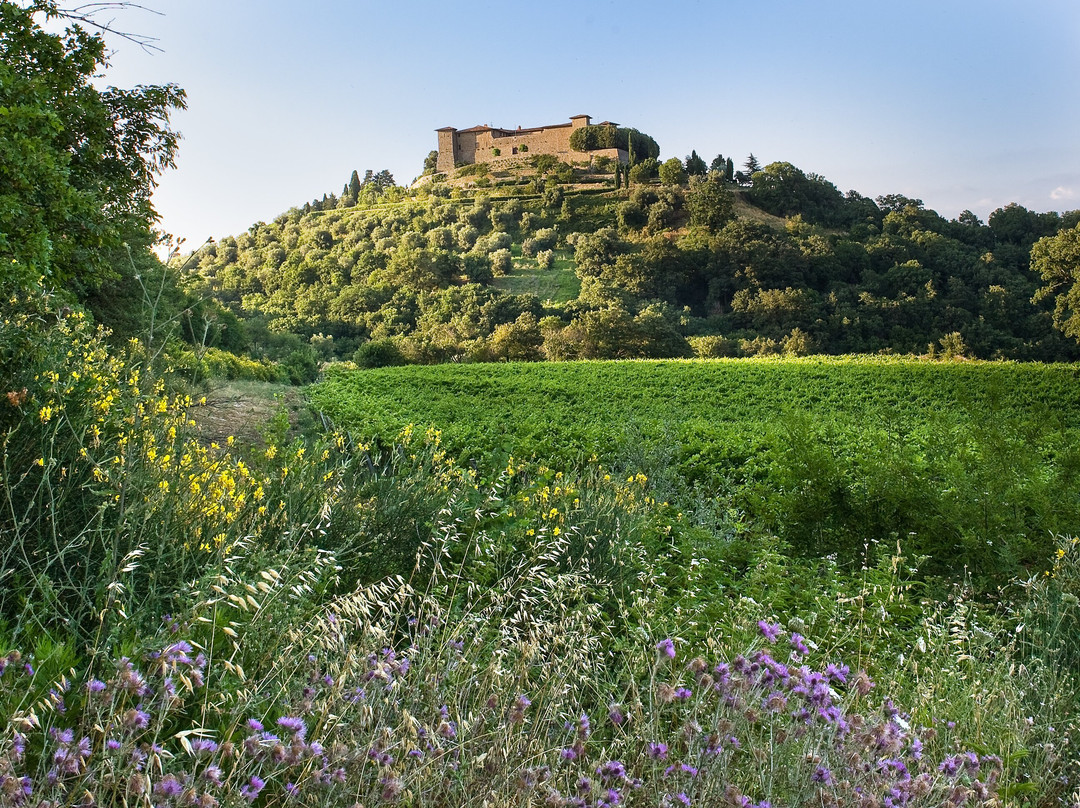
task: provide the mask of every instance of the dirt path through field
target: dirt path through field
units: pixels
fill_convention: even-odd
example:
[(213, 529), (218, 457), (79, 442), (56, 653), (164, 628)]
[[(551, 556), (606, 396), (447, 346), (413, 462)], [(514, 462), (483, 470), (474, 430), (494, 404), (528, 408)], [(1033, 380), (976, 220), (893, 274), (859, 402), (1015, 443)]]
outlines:
[(277, 384), (250, 382), (223, 382), (206, 393), (204, 405), (196, 404), (190, 412), (201, 437), (208, 442), (223, 443), (231, 435), (240, 443), (250, 446), (259, 446), (265, 443), (265, 431), (284, 406), (290, 420), (290, 436), (296, 432), (308, 410), (300, 388)]

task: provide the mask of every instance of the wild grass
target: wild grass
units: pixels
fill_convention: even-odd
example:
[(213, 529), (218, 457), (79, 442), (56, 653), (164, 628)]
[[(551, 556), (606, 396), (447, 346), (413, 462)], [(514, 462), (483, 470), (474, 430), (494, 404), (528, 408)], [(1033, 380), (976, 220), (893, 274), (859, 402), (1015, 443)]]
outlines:
[(408, 427), (376, 447), (339, 432), (292, 440), (278, 418), (258, 449), (198, 439), (190, 414), (200, 405), (168, 391), (137, 345), (121, 356), (76, 312), (51, 311), (46, 301), (9, 301), (2, 324), (3, 552), (0, 576), (0, 805), (404, 805), (1072, 805), (1077, 801), (1080, 550), (1073, 538), (1060, 537), (1044, 576), (1014, 581), (991, 605), (959, 577), (947, 598), (933, 600), (904, 544), (862, 549), (861, 561), (799, 556), (719, 492), (675, 503), (661, 453), (642, 446), (639, 470), (606, 466), (598, 457), (564, 470), (504, 457), (496, 469), (460, 461), (437, 430)]

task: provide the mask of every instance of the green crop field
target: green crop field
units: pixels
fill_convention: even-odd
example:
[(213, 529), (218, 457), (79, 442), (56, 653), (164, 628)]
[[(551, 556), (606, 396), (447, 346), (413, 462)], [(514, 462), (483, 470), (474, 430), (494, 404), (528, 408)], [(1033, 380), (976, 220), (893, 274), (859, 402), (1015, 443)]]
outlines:
[(358, 371), (332, 369), (310, 393), (314, 404), (338, 423), (366, 437), (390, 444), (407, 424), (441, 429), (443, 445), (461, 459), (494, 469), (508, 457), (533, 459), (556, 468), (575, 468), (594, 462), (620, 473), (645, 472), (663, 479), (674, 499), (685, 491), (734, 493), (734, 501), (801, 551), (855, 553), (865, 543), (904, 539), (942, 564), (966, 564), (973, 569), (1016, 569), (1044, 555), (1052, 532), (1080, 532), (1080, 430), (1080, 373), (1072, 366), (998, 363), (941, 363), (864, 357), (833, 359), (599, 362), (408, 367)]
[(764, 435), (782, 431), (802, 415), (823, 423), (841, 423), (858, 433), (892, 429), (906, 433), (935, 424), (966, 425), (975, 431), (998, 421), (1023, 421), (1037, 431), (1062, 431), (1080, 424), (1080, 372), (1072, 366), (977, 363), (934, 363), (903, 360), (814, 358), (767, 360), (576, 362), (556, 364), (496, 364), (421, 366), (355, 371), (331, 368), (323, 382), (312, 389), (313, 402), (337, 421), (372, 437), (391, 438), (407, 424), (439, 427), (454, 450), (478, 456), (494, 450), (563, 461), (582, 455), (609, 455), (629, 439), (698, 451), (724, 434), (751, 445)]

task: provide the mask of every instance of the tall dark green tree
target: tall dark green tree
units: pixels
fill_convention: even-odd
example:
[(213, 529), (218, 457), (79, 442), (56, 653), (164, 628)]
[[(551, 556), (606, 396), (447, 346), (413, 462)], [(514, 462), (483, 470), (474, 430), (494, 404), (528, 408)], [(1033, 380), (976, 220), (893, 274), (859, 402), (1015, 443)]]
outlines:
[(722, 154), (718, 154), (712, 161), (709, 166), (709, 171), (723, 175), (726, 167), (726, 161)]
[(754, 173), (761, 170), (761, 167), (759, 162), (752, 152), (750, 153), (747, 159), (744, 163), (745, 172), (751, 179)]
[(703, 159), (697, 154), (696, 150), (692, 150), (691, 154), (686, 158), (685, 165), (685, 170), (688, 176), (697, 176), (704, 175), (707, 171), (707, 167)]
[(361, 181), (357, 171), (354, 169), (351, 175), (347, 188), (347, 194), (355, 199), (358, 196), (361, 189)]

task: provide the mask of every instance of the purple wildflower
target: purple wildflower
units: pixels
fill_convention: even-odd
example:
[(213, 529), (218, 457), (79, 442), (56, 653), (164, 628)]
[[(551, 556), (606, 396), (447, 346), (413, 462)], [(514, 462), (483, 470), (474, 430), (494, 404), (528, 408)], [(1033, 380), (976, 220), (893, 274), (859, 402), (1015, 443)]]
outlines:
[(197, 755), (206, 754), (211, 754), (218, 750), (218, 745), (214, 740), (203, 738), (198, 738), (191, 742), (192, 751)]
[(819, 766), (815, 770), (811, 777), (812, 781), (821, 783), (827, 785), (831, 783), (833, 778), (830, 770), (824, 767)]
[(591, 733), (591, 725), (589, 717), (586, 713), (582, 713), (578, 723), (577, 732), (580, 738), (587, 739)]
[(106, 687), (106, 683), (97, 679), (91, 679), (87, 684), (87, 690), (92, 693), (98, 693), (104, 691)]
[(150, 716), (146, 711), (142, 710), (141, 707), (130, 709), (124, 713), (123, 720), (125, 725), (132, 729), (144, 729), (149, 726)]
[(246, 724), (249, 729), (254, 732), (261, 732), (264, 728), (263, 724), (256, 719), (252, 718), (247, 720)]
[(625, 716), (617, 704), (613, 704), (609, 706), (608, 716), (611, 723), (617, 726), (625, 722)]
[(253, 802), (265, 786), (265, 781), (256, 775), (252, 775), (248, 784), (244, 785), (241, 789), (241, 796), (249, 802)]
[(13, 739), (13, 748), (16, 760), (21, 762), (25, 754), (27, 740), (25, 736), (15, 731)]
[(688, 688), (684, 687), (675, 688), (674, 695), (675, 700), (686, 700), (692, 697), (692, 690)]
[(298, 738), (303, 739), (306, 734), (306, 724), (302, 718), (290, 716), (282, 716), (277, 719), (277, 725), (293, 733)]
[(776, 643), (782, 631), (780, 624), (776, 623), (770, 623), (761, 619), (758, 623), (758, 627), (764, 637), (771, 643)]
[(848, 675), (850, 674), (850, 670), (849, 666), (845, 665), (838, 666), (830, 662), (826, 667), (825, 675), (834, 681), (842, 684), (846, 684)]
[(698, 769), (690, 764), (684, 763), (680, 766), (681, 771), (687, 774), (691, 777), (696, 777), (698, 773)]
[(121, 749), (121, 741), (111, 738), (106, 741), (106, 748), (111, 751), (115, 751)]
[(614, 759), (603, 764), (596, 769), (596, 773), (605, 782), (609, 782), (613, 780), (622, 780), (626, 779), (626, 770), (624, 764), (620, 761)]
[(649, 742), (647, 745), (648, 756), (655, 760), (666, 760), (668, 752), (668, 746), (663, 743), (659, 743)]
[(563, 760), (570, 761), (577, 759), (577, 751), (573, 748), (569, 747), (561, 750), (560, 756)]
[(154, 785), (153, 790), (154, 794), (168, 799), (179, 796), (183, 791), (183, 785), (176, 779), (175, 775), (169, 774)]
[(656, 650), (661, 656), (665, 656), (669, 659), (674, 659), (676, 655), (675, 646), (672, 639), (668, 638), (660, 641), (656, 646)]
[(805, 643), (803, 636), (794, 632), (790, 635), (789, 642), (795, 653), (805, 656), (809, 654), (809, 649)]

